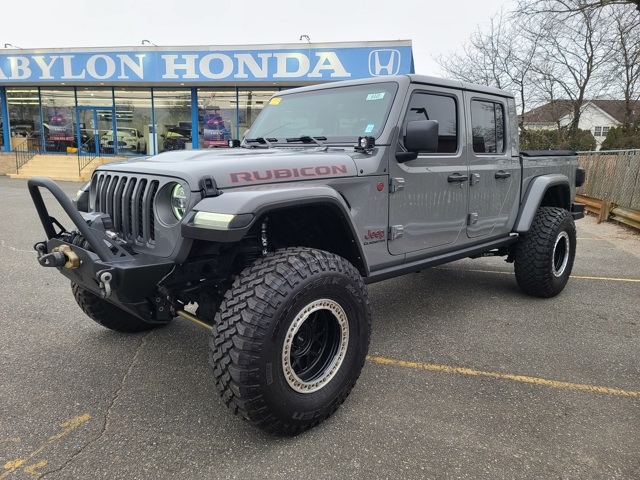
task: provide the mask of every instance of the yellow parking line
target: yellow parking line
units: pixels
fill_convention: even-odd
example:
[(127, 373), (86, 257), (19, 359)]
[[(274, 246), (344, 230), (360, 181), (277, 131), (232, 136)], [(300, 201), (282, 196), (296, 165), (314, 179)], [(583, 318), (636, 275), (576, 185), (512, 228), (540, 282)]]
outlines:
[(24, 471), (30, 474), (35, 476), (40, 475), (40, 472), (37, 472), (36, 470), (43, 467), (47, 465), (47, 461), (41, 461), (36, 464), (35, 464), (25, 467)]
[[(571, 275), (570, 278), (577, 279), (595, 280), (604, 281), (631, 282), (629, 283), (640, 283), (640, 279), (619, 278), (611, 277), (603, 277), (587, 276)], [(487, 270), (477, 269), (456, 269), (450, 268), (434, 267), (440, 270), (461, 271), (465, 271), (482, 273), (486, 273), (508, 275), (514, 275), (514, 272), (500, 271)]]
[(379, 364), (396, 366), (415, 369), (472, 376), (481, 376), (515, 381), (523, 383), (528, 383), (564, 389), (593, 392), (619, 396), (636, 397), (640, 397), (640, 391), (628, 391), (614, 388), (558, 381), (526, 376), (482, 371), (467, 368), (416, 362), (411, 362), (386, 358), (377, 356), (367, 356), (367, 360)]
[(630, 282), (636, 283), (640, 283), (640, 279), (617, 278), (607, 277), (601, 277), (583, 276), (571, 275), (570, 278), (579, 279), (596, 280), (607, 281)]
[[(83, 415), (73, 418), (59, 425), (65, 430), (52, 437), (37, 449), (24, 458), (20, 458), (6, 462), (3, 467), (7, 471), (0, 475), (0, 480), (2, 480), (14, 471), (19, 468), (32, 458), (40, 453), (48, 447), (70, 433), (79, 426), (91, 418), (89, 414), (83, 414)], [(33, 466), (33, 469), (46, 465), (46, 461), (44, 464), (42, 462), (28, 467), (30, 470)]]

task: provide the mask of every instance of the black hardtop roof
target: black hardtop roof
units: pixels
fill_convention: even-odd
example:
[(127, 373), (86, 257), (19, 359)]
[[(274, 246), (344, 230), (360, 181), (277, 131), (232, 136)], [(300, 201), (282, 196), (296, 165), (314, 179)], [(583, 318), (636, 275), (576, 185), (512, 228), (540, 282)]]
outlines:
[(407, 74), (409, 75), (381, 76), (373, 78), (342, 81), (326, 83), (286, 90), (277, 93), (276, 96), (285, 95), (305, 91), (309, 91), (326, 89), (352, 85), (361, 85), (381, 83), (393, 81), (406, 86), (410, 83), (414, 83), (441, 87), (445, 87), (482, 93), (504, 97), (513, 98), (512, 94), (504, 90), (456, 80), (415, 74)]

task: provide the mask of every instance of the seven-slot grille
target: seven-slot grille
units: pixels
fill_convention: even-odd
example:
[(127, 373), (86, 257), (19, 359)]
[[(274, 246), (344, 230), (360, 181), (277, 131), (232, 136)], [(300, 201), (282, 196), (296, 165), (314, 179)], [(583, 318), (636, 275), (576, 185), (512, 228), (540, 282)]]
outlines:
[(92, 180), (92, 211), (108, 214), (113, 221), (115, 231), (122, 235), (126, 239), (152, 247), (155, 243), (155, 218), (154, 205), (159, 186), (159, 181), (150, 179), (111, 173), (99, 173)]

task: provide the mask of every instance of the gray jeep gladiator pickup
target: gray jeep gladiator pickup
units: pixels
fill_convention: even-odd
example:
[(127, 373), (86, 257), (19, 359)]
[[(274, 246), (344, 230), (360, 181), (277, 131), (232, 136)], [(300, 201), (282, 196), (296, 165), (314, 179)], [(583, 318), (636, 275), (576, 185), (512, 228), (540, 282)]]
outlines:
[[(236, 139), (230, 149), (165, 152), (157, 156), (101, 166), (73, 203), (52, 180), (31, 178), (28, 186), (48, 240), (35, 244), (41, 266), (55, 267), (71, 281), (72, 292), (81, 309), (96, 322), (118, 332), (140, 332), (161, 326), (180, 316), (211, 328), (209, 359), (217, 390), (227, 407), (271, 434), (290, 435), (306, 430), (330, 416), (351, 392), (365, 362), (371, 331), (371, 313), (366, 284), (468, 257), (501, 256), (514, 263), (516, 282), (525, 293), (548, 298), (561, 292), (569, 279), (577, 246), (574, 220), (583, 217), (583, 205), (574, 203), (575, 190), (585, 179), (574, 152), (519, 152), (515, 99), (505, 91), (414, 74), (326, 84), (279, 92), (272, 97), (240, 144)], [(48, 213), (40, 189), (50, 190), (75, 226), (69, 231)]]

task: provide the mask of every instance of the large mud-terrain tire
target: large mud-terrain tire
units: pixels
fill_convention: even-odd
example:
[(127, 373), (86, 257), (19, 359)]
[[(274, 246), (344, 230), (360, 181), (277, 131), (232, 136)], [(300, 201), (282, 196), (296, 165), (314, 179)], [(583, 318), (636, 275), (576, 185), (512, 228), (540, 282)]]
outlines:
[(72, 282), (71, 286), (74, 297), (76, 301), (84, 313), (97, 323), (109, 329), (124, 333), (136, 333), (151, 330), (163, 324), (150, 324), (121, 309), (80, 286)]
[(367, 289), (358, 272), (347, 260), (328, 252), (306, 248), (289, 248), (267, 254), (242, 272), (227, 292), (215, 320), (210, 342), (210, 360), (218, 392), (231, 410), (269, 433), (280, 435), (295, 435), (316, 425), (331, 415), (344, 401), (354, 386), (364, 364), (370, 338), (371, 314)]
[(563, 290), (567, 283), (573, 267), (576, 249), (576, 233), (574, 221), (571, 215), (567, 210), (555, 207), (541, 207), (535, 217), (530, 230), (523, 235), (517, 246), (515, 260), (515, 273), (518, 286), (526, 293), (534, 296), (546, 298), (555, 296)]

